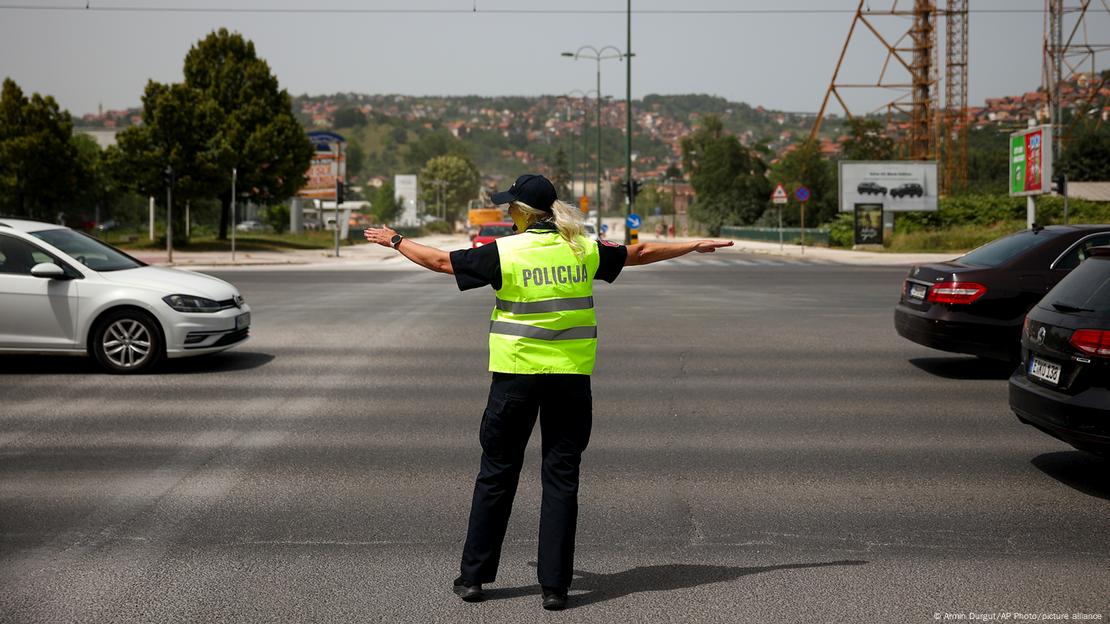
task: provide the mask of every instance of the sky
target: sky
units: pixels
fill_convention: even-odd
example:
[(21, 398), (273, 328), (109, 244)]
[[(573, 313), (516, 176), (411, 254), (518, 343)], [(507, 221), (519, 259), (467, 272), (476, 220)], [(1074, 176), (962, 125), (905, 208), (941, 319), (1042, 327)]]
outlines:
[[(0, 76), (12, 77), (26, 91), (50, 94), (75, 115), (138, 105), (146, 81), (180, 82), (183, 58), (190, 46), (216, 28), (226, 27), (254, 41), (258, 53), (270, 63), (282, 86), (294, 95), (348, 92), (423, 95), (557, 95), (595, 88), (597, 63), (560, 57), (585, 45), (627, 47), (624, 0), (372, 0), (89, 0), (92, 10), (84, 10), (86, 0), (0, 0)], [(648, 94), (706, 93), (777, 110), (805, 112), (818, 110), (859, 0), (632, 0), (632, 97)], [(985, 98), (1026, 92), (1040, 86), (1044, 0), (970, 0), (969, 103), (978, 106)], [(844, 65), (842, 81), (875, 82), (884, 56), (874, 37), (858, 28)], [(602, 93), (624, 97), (625, 67), (622, 60), (602, 62)], [(850, 94), (849, 105), (856, 114), (879, 107), (892, 96), (873, 89)], [(1110, 15), (1102, 8), (1086, 22), (1091, 43), (1110, 43)], [(883, 33), (905, 32), (909, 24), (905, 17), (874, 18)], [(865, 0), (875, 10), (890, 7), (892, 0)], [(196, 11), (206, 7), (245, 9), (255, 12)], [(365, 13), (333, 12), (351, 8), (388, 11)], [(755, 11), (748, 13), (705, 13), (712, 10)], [(1106, 69), (1110, 55), (1099, 59), (1098, 69)]]

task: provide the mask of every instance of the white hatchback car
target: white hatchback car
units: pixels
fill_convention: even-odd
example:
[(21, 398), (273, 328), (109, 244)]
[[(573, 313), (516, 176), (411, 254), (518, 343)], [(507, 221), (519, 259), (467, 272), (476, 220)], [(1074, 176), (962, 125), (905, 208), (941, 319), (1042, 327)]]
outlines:
[(177, 358), (218, 352), (245, 342), (249, 336), (250, 310), (235, 287), (215, 277), (169, 268), (152, 267), (96, 239), (64, 227), (40, 222), (0, 218), (0, 352), (91, 354), (104, 369), (115, 374), (148, 371), (164, 357)]

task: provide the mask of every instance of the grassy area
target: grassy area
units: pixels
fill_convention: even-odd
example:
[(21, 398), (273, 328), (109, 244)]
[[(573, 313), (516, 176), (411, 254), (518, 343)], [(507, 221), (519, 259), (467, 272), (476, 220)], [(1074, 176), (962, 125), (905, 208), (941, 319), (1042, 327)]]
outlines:
[(945, 252), (961, 253), (975, 248), (993, 240), (1025, 228), (1025, 221), (1014, 220), (1001, 222), (986, 226), (976, 225), (953, 226), (948, 228), (895, 233), (882, 251), (901, 253), (932, 252), (940, 253)]
[[(317, 231), (300, 234), (287, 233), (283, 234), (256, 232), (246, 233), (236, 233), (236, 251), (282, 251), (324, 249), (334, 249), (334, 232)], [(106, 242), (126, 250), (156, 250), (165, 248), (165, 236), (160, 235), (153, 241), (148, 240), (146, 232), (110, 232), (103, 237)], [(187, 244), (176, 245), (175, 249), (186, 251), (230, 251), (230, 240), (220, 240), (213, 234), (202, 234), (192, 237)], [(342, 246), (354, 245), (353, 241), (340, 240)]]

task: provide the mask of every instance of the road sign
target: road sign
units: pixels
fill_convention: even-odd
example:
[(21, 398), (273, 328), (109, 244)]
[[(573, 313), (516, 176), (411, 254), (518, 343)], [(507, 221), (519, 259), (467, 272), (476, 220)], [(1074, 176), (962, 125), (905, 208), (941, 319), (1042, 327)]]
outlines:
[(794, 196), (797, 201), (801, 203), (807, 202), (811, 197), (810, 191), (807, 187), (803, 186), (799, 186), (794, 192)]
[(600, 231), (603, 234), (607, 233), (609, 228), (608, 225), (603, 223), (601, 226)]
[(627, 216), (626, 221), (626, 225), (630, 230), (635, 229), (639, 229), (642, 224), (642, 219), (638, 214), (632, 213)]
[(774, 204), (784, 204), (788, 203), (788, 196), (786, 191), (782, 184), (778, 184), (775, 189), (771, 197)]

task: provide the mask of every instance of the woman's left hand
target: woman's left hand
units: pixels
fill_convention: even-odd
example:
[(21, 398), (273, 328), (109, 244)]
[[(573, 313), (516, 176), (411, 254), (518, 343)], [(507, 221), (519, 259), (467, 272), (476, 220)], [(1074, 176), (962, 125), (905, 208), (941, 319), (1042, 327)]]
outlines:
[(372, 243), (376, 243), (388, 247), (392, 247), (391, 238), (398, 233), (394, 230), (386, 226), (379, 228), (366, 228), (364, 231), (364, 236), (366, 240)]

